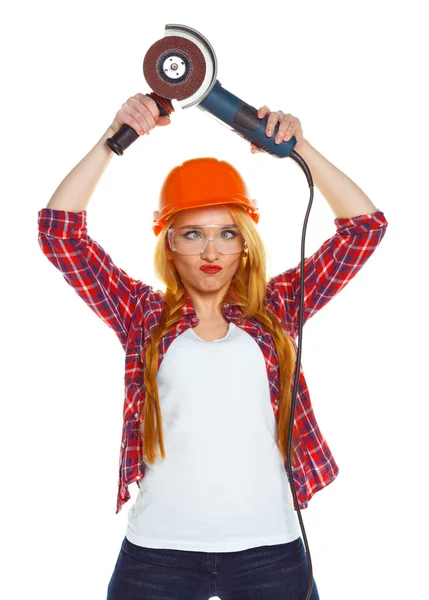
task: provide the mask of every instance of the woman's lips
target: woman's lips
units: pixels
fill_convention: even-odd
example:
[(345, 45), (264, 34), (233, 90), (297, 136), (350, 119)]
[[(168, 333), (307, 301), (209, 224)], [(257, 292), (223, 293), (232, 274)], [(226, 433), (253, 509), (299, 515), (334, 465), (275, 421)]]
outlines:
[(200, 268), (203, 272), (210, 273), (208, 274), (213, 273), (213, 274), (218, 272), (223, 269), (221, 268), (223, 267), (216, 266), (212, 266), (204, 265)]

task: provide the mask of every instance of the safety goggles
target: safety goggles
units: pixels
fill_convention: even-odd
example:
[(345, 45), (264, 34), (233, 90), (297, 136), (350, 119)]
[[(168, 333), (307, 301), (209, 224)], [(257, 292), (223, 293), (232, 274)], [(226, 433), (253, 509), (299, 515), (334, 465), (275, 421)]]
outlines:
[(168, 238), (170, 249), (184, 255), (198, 255), (206, 250), (207, 245), (210, 241), (214, 243), (219, 253), (224, 254), (236, 254), (240, 253), (247, 248), (246, 244), (241, 234), (237, 225), (232, 226), (211, 224), (213, 225), (197, 226), (188, 225), (176, 229), (170, 228), (168, 231)]

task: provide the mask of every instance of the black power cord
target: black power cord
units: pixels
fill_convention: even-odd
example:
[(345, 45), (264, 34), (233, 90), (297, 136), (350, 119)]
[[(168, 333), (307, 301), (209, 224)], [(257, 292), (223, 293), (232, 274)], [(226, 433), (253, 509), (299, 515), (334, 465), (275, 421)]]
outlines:
[(291, 412), (288, 436), (287, 459), (287, 470), (289, 477), (290, 485), (296, 507), (304, 542), (307, 557), (309, 572), (309, 586), (305, 600), (310, 600), (313, 588), (313, 573), (311, 556), (304, 526), (298, 502), (293, 476), (291, 465), (291, 451), (293, 430), (295, 409), (301, 363), (303, 315), (304, 283), (305, 238), (308, 219), (313, 200), (314, 192), (314, 187), (311, 173), (308, 166), (302, 157), (293, 150), (289, 156), (299, 164), (306, 176), (310, 189), (310, 200), (305, 217), (302, 236), (301, 247), (300, 278), (300, 296), (298, 332), (299, 340), (292, 397)]

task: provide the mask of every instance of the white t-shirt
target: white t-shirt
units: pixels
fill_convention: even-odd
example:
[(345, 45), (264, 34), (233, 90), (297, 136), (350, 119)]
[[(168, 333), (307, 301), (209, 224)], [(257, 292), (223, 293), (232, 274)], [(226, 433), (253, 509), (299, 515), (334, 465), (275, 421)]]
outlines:
[(259, 546), (281, 544), (297, 539), (300, 535), (299, 521), (293, 508), (292, 497), (283, 458), (275, 442), (275, 419), (271, 403), (265, 360), (260, 348), (250, 335), (231, 321), (225, 337), (209, 342), (201, 339), (191, 327), (178, 336), (168, 349), (156, 375), (161, 408), (166, 459), (158, 457), (152, 466), (145, 461), (145, 476), (139, 483), (138, 497), (129, 511), (126, 536), (132, 543), (145, 547), (211, 552), (239, 551)]

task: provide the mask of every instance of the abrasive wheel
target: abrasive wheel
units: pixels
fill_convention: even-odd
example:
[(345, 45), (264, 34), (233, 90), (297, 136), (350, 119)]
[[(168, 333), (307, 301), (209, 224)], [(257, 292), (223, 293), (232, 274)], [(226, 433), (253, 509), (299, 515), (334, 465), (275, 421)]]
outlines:
[(206, 73), (206, 59), (198, 46), (187, 38), (169, 35), (155, 42), (146, 53), (143, 64), (143, 70), (146, 81), (150, 87), (155, 93), (164, 98), (181, 100), (191, 96), (202, 86)]
[[(143, 64), (143, 71), (145, 79), (152, 91), (148, 95), (154, 100), (158, 107), (160, 116), (169, 116), (175, 109), (171, 100), (176, 100), (181, 108), (186, 108), (197, 105), (207, 96), (216, 84), (217, 64), (216, 55), (209, 41), (198, 31), (188, 26), (176, 24), (166, 24), (164, 37), (153, 44), (146, 53)], [(124, 124), (112, 137), (106, 140), (107, 145), (117, 154), (121, 155), (140, 135), (128, 125)]]

